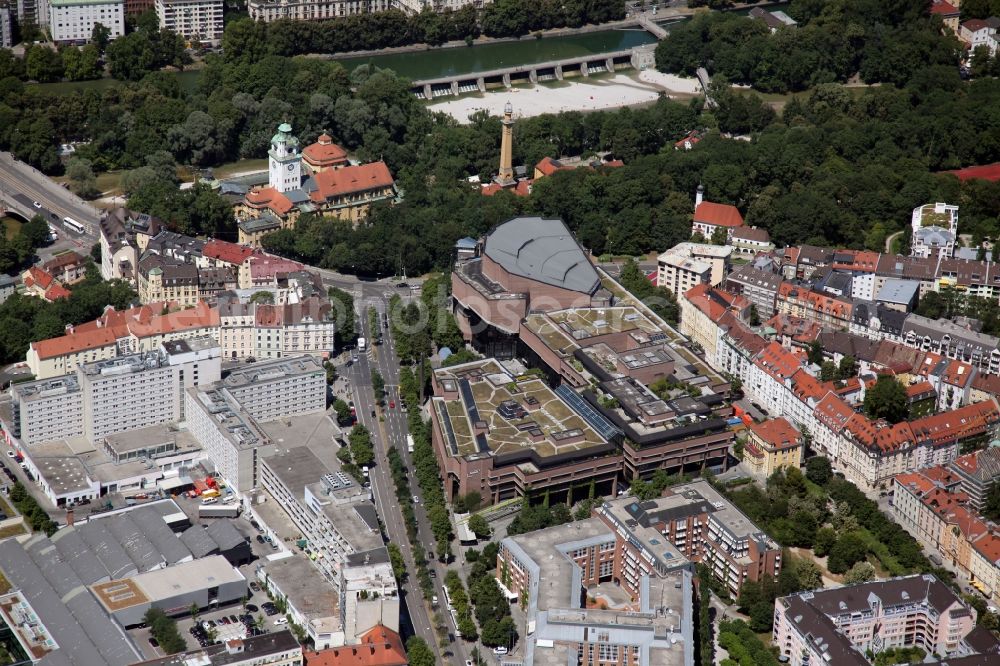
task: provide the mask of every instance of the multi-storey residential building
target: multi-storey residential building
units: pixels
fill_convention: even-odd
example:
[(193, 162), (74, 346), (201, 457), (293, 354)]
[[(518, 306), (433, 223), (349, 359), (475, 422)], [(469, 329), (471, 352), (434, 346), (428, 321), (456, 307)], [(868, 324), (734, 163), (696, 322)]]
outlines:
[(356, 643), (362, 635), (379, 623), (386, 624), (392, 631), (398, 631), (399, 601), (397, 585), (380, 531), (378, 516), (366, 490), (341, 471), (331, 471), (309, 448), (300, 446), (287, 453), (282, 452), (262, 459), (260, 466), (261, 487), (286, 513), (308, 542), (313, 564), (340, 592), (340, 637), (316, 647)]
[(930, 10), (931, 15), (940, 16), (945, 26), (954, 35), (959, 34), (959, 21), (961, 13), (956, 5), (961, 3), (953, 4), (945, 0), (933, 0)]
[(852, 319), (852, 302), (845, 297), (836, 297), (784, 282), (779, 286), (776, 303), (776, 308), (778, 312), (814, 321), (828, 329), (839, 330), (848, 330)]
[(982, 511), (988, 494), (993, 485), (1000, 480), (1000, 447), (990, 446), (990, 447), (960, 456), (951, 464), (950, 469), (959, 477), (961, 490), (968, 496), (968, 505), (973, 511), (978, 512)]
[(681, 313), (680, 331), (703, 349), (706, 362), (716, 368), (720, 333), (719, 322), (727, 312), (745, 323), (750, 317), (750, 302), (744, 297), (734, 295), (720, 289), (711, 288), (708, 284), (701, 284), (680, 295), (678, 299)]
[(984, 372), (994, 374), (1000, 372), (1000, 339), (968, 328), (947, 320), (935, 320), (915, 314), (909, 314), (904, 321), (901, 340), (904, 344), (925, 351), (932, 351), (947, 357), (967, 362)]
[(748, 430), (748, 437), (744, 450), (744, 460), (750, 472), (759, 479), (766, 479), (777, 470), (787, 467), (799, 467), (802, 460), (803, 439), (801, 433), (783, 416), (760, 423), (750, 423)]
[(157, 302), (175, 302), (184, 307), (193, 305), (201, 299), (198, 267), (194, 264), (165, 258), (155, 254), (142, 259), (139, 264), (138, 274), (138, 290), (140, 301), (144, 303)]
[(753, 304), (762, 320), (770, 318), (775, 314), (778, 290), (783, 281), (782, 276), (777, 274), (754, 268), (752, 264), (745, 264), (726, 276), (725, 289), (731, 293), (743, 296)]
[(221, 42), (223, 30), (223, 0), (155, 0), (155, 8), (160, 28), (172, 30), (186, 39), (216, 45)]
[(647, 529), (664, 537), (689, 560), (706, 564), (715, 577), (736, 596), (746, 581), (759, 581), (766, 577), (777, 577), (781, 567), (781, 548), (705, 480), (672, 487), (664, 497), (640, 503), (630, 499), (608, 502), (597, 513), (615, 529), (623, 524), (632, 525), (635, 532)]
[(135, 213), (123, 208), (115, 208), (102, 218), (100, 225), (101, 263), (101, 275), (105, 280), (124, 279), (135, 285), (137, 280), (136, 273), (140, 257), (148, 245), (151, 238), (157, 235), (161, 227), (158, 219), (143, 213)]
[(59, 43), (83, 43), (90, 40), (94, 26), (99, 23), (109, 29), (111, 39), (123, 36), (125, 28), (124, 0), (47, 0), (49, 33), (53, 41)]
[(14, 5), (6, 1), (0, 4), (0, 48), (11, 48), (13, 45), (13, 23), (16, 16), (16, 4)]
[(181, 420), (184, 416), (182, 391), (187, 388), (218, 381), (222, 375), (218, 344), (209, 338), (164, 343), (159, 350), (82, 364), (74, 373), (55, 378), (13, 385), (11, 389), (12, 407), (11, 431), (27, 446), (44, 442), (83, 436), (93, 443), (110, 434)]
[(222, 381), (224, 387), (255, 420), (265, 421), (322, 411), (326, 408), (326, 383), (325, 372), (321, 364), (312, 356), (303, 355), (276, 360), (263, 361), (233, 369)]
[(786, 350), (778, 342), (771, 342), (760, 353), (750, 367), (750, 380), (744, 389), (755, 397), (768, 413), (775, 415), (786, 413), (785, 404), (792, 399), (786, 389), (786, 383), (799, 371), (801, 363), (794, 354)]
[(958, 206), (941, 203), (922, 205), (914, 209), (911, 222), (912, 233), (911, 244), (911, 255), (918, 257), (948, 258), (953, 256), (958, 230)]
[(222, 387), (205, 390), (189, 389), (185, 396), (188, 429), (200, 443), (215, 469), (237, 493), (248, 493), (259, 486), (259, 460), (261, 456), (274, 451), (274, 444), (253, 420)]
[(390, 0), (250, 0), (247, 8), (251, 18), (257, 21), (269, 22), (281, 19), (298, 20), (329, 20), (354, 15), (385, 11), (391, 8)]
[(259, 486), (259, 462), (262, 455), (274, 455), (276, 441), (261, 428), (258, 422), (313, 414), (325, 410), (326, 383), (322, 367), (310, 355), (244, 366), (235, 370), (223, 380), (201, 388), (191, 388), (186, 391), (186, 414), (189, 429), (203, 447), (219, 473), (239, 492), (248, 492)]
[(43, 264), (42, 268), (56, 279), (65, 285), (71, 285), (85, 278), (89, 260), (75, 251), (68, 251), (57, 255)]
[(658, 259), (657, 285), (670, 291), (677, 296), (700, 284), (716, 286), (722, 283), (731, 266), (730, 259), (733, 251), (732, 247), (685, 242), (681, 243), (660, 255)]
[(751, 258), (760, 253), (767, 253), (773, 251), (775, 246), (771, 241), (767, 230), (758, 227), (737, 226), (729, 234), (729, 243), (735, 254), (745, 258)]
[(334, 351), (336, 326), (333, 311), (328, 301), (315, 297), (310, 297), (303, 302), (280, 305), (255, 304), (254, 339), (253, 353), (256, 358), (277, 358), (305, 353), (313, 353), (327, 355)]
[[(496, 579), (510, 600), (519, 602), (533, 631), (524, 637), (516, 657), (525, 666), (571, 662), (591, 666), (603, 664), (642, 666), (690, 666), (693, 662), (692, 564), (676, 548), (662, 540), (662, 535), (647, 526), (637, 524), (623, 511), (620, 502), (606, 503), (593, 518), (503, 539), (498, 553)], [(623, 607), (593, 608), (582, 603), (586, 592), (601, 583), (617, 584), (634, 602)], [(627, 608), (627, 622), (621, 621)]]
[(776, 599), (773, 642), (792, 666), (827, 663), (868, 666), (870, 662), (864, 656), (866, 651), (877, 652), (896, 647), (917, 647), (946, 659), (949, 664), (962, 664), (960, 657), (981, 653), (986, 661), (972, 659), (969, 664), (986, 663), (1000, 646), (995, 638), (975, 627), (976, 612), (933, 575), (925, 574), (802, 593)]
[(169, 304), (153, 303), (118, 312), (109, 306), (101, 317), (94, 321), (67, 327), (66, 335), (31, 343), (25, 359), (35, 379), (46, 379), (72, 373), (83, 363), (110, 359), (120, 355), (156, 350), (163, 342), (209, 336), (217, 340), (219, 330), (218, 311), (200, 301), (194, 308), (164, 312)]
[(991, 56), (996, 55), (997, 43), (994, 37), (1000, 29), (1000, 18), (993, 16), (985, 19), (971, 19), (961, 23), (958, 33), (959, 38), (968, 45), (971, 52), (979, 47), (985, 47)]

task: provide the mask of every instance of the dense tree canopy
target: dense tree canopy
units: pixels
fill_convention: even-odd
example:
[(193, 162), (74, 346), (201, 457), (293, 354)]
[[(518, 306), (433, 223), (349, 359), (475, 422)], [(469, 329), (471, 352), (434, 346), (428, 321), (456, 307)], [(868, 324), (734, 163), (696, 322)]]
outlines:
[(935, 66), (950, 67), (950, 75), (957, 78), (959, 43), (953, 36), (945, 37), (938, 32), (939, 20), (928, 17), (924, 4), (901, 0), (877, 2), (794, 0), (786, 11), (800, 23), (795, 29), (781, 29), (772, 34), (763, 21), (748, 21), (738, 14), (713, 12), (696, 15), (691, 21), (673, 27), (668, 37), (661, 41), (656, 50), (657, 65), (662, 70), (690, 74), (703, 65), (712, 75), (720, 74), (730, 81), (751, 85), (764, 92), (782, 92), (802, 90), (821, 84), (846, 81), (858, 72), (865, 83), (888, 82), (900, 86), (943, 74)]
[[(92, 170), (127, 169), (122, 182), (133, 208), (163, 217), (177, 230), (236, 240), (234, 221), (226, 203), (202, 186), (181, 192), (176, 189), (175, 161), (205, 167), (241, 158), (263, 157), (276, 124), (290, 121), (301, 142), (310, 143), (324, 130), (361, 160), (385, 159), (405, 197), (400, 204), (374, 206), (366, 223), (354, 225), (302, 215), (295, 229), (280, 231), (264, 239), (266, 248), (315, 265), (369, 275), (415, 274), (449, 267), (455, 239), (482, 234), (498, 223), (521, 213), (562, 217), (586, 249), (598, 255), (658, 252), (690, 236), (690, 217), (695, 187), (703, 182), (710, 200), (737, 205), (749, 223), (766, 229), (778, 244), (816, 243), (881, 250), (887, 235), (906, 226), (913, 207), (931, 201), (952, 201), (962, 206), (961, 231), (979, 239), (1000, 236), (1000, 183), (965, 181), (933, 172), (1000, 160), (1000, 81), (986, 78), (963, 83), (954, 67), (934, 69), (863, 91), (822, 82), (786, 103), (780, 117), (755, 97), (719, 87), (716, 110), (663, 99), (645, 109), (583, 114), (574, 112), (518, 120), (515, 130), (515, 162), (531, 166), (546, 156), (611, 154), (624, 160), (625, 167), (559, 172), (535, 183), (530, 198), (504, 192), (486, 198), (465, 178), (495, 172), (500, 139), (500, 120), (480, 113), (464, 125), (428, 111), (410, 92), (408, 81), (365, 65), (349, 73), (337, 62), (288, 57), (305, 39), (283, 34), (275, 23), (234, 27), (224, 57), (209, 55), (195, 91), (187, 92), (167, 72), (155, 72), (134, 83), (57, 95), (17, 81), (23, 61), (0, 56), (0, 107), (0, 147), (47, 172), (59, 172), (58, 143), (82, 140), (77, 156), (91, 161)], [(796, 1), (792, 6), (805, 34), (816, 34), (817, 59), (836, 56), (818, 37), (866, 26), (851, 51), (860, 64), (873, 39), (913, 31), (913, 60), (921, 61), (922, 48), (934, 53), (926, 62), (954, 61), (953, 46), (932, 21), (909, 12), (912, 3), (841, 0), (825, 3)], [(754, 39), (771, 40), (744, 19), (711, 16), (691, 23), (717, 40), (753, 33)], [(693, 151), (673, 151), (672, 143), (696, 127), (708, 131)], [(750, 132), (750, 142), (725, 139), (718, 131)], [(397, 35), (399, 17), (380, 16)], [(303, 23), (281, 30), (316, 30), (319, 24)], [(336, 23), (322, 34), (340, 32)]]
[(890, 375), (880, 375), (874, 386), (866, 391), (864, 401), (864, 407), (866, 414), (872, 418), (883, 418), (890, 423), (895, 424), (906, 419), (909, 413), (908, 399), (905, 388), (899, 380)]

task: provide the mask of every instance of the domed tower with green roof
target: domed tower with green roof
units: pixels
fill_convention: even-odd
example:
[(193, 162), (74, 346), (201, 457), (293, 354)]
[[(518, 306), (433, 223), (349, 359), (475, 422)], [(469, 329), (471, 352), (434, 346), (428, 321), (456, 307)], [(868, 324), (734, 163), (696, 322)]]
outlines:
[(292, 135), (292, 127), (287, 123), (281, 123), (278, 128), (277, 132), (271, 139), (269, 153), (269, 185), (280, 192), (287, 192), (301, 187), (301, 155), (297, 138)]

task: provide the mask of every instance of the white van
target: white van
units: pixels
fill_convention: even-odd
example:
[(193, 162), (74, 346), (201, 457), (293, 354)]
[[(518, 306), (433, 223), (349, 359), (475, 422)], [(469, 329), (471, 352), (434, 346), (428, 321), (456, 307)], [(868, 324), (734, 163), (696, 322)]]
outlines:
[(206, 505), (213, 504), (218, 502), (218, 498), (216, 497), (205, 497), (201, 499), (201, 503), (202, 505)]

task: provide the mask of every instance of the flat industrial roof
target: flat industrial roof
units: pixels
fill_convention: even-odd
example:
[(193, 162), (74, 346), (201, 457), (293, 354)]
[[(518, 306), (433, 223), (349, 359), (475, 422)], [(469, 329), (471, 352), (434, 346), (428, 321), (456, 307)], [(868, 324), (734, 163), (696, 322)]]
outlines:
[(246, 582), (244, 576), (237, 570), (221, 555), (214, 555), (135, 575), (129, 578), (115, 580), (91, 586), (91, 590), (105, 608), (112, 612), (144, 603), (169, 599), (181, 595), (230, 583)]

